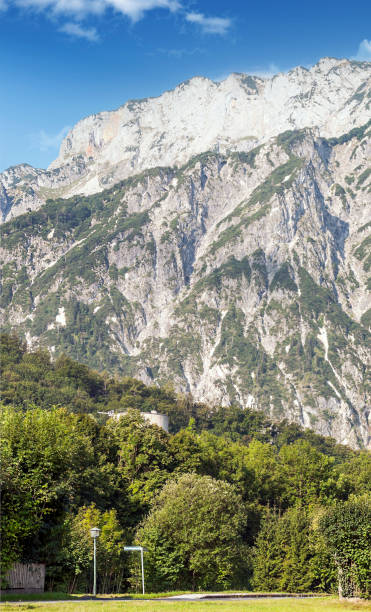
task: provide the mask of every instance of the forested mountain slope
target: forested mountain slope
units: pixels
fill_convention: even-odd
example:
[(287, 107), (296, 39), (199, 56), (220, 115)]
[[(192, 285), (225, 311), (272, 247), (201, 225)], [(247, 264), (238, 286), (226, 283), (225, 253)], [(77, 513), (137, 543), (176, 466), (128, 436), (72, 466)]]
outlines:
[(305, 440), (318, 450), (341, 461), (356, 455), (357, 451), (339, 444), (332, 438), (321, 436), (310, 430), (284, 420), (272, 422), (263, 412), (235, 405), (227, 406), (212, 406), (194, 401), (190, 395), (178, 393), (170, 386), (145, 385), (142, 381), (129, 377), (117, 378), (106, 373), (99, 373), (65, 355), (54, 360), (45, 349), (30, 350), (14, 335), (0, 334), (0, 393), (2, 405), (26, 412), (37, 407), (46, 411), (62, 408), (79, 415), (91, 415), (102, 424), (107, 422), (109, 414), (134, 410), (145, 412), (154, 411), (169, 415), (169, 432), (174, 434), (187, 427), (199, 433), (206, 431), (248, 445), (253, 439), (279, 447), (300, 440)]
[[(251, 589), (289, 592), (334, 591), (339, 581), (345, 594), (369, 596), (368, 571), (369, 567), (370, 477), (371, 460), (368, 451), (357, 451), (287, 422), (273, 423), (262, 413), (238, 407), (211, 407), (194, 403), (191, 398), (128, 378), (121, 379), (97, 373), (63, 355), (53, 362), (46, 350), (28, 351), (15, 336), (1, 335), (1, 370), (0, 443), (2, 503), (2, 536), (1, 577), (14, 561), (46, 564), (47, 589), (91, 593), (92, 545), (89, 528), (97, 525), (101, 530), (97, 560), (99, 593), (135, 591), (139, 588), (135, 559), (124, 552), (124, 545), (140, 543), (149, 549), (145, 559), (148, 589), (159, 591), (179, 589)], [(137, 409), (165, 410), (170, 416), (171, 433), (145, 421)], [(129, 412), (118, 420), (100, 413), (109, 409)]]

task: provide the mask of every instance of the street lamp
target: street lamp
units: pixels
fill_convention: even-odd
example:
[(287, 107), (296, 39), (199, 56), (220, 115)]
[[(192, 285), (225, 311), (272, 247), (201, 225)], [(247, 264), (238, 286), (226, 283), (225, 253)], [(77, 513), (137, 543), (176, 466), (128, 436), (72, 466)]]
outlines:
[(96, 596), (96, 539), (99, 537), (100, 533), (100, 529), (96, 527), (90, 529), (90, 534), (93, 539), (94, 543), (94, 574), (93, 591), (93, 595)]

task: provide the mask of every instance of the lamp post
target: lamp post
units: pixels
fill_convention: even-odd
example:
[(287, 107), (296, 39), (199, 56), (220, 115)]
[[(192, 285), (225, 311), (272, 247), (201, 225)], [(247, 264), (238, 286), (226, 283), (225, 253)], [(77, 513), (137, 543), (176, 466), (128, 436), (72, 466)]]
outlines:
[(94, 574), (93, 591), (93, 595), (96, 596), (96, 541), (100, 534), (100, 529), (95, 527), (91, 529), (90, 530), (90, 534), (93, 539), (94, 545)]

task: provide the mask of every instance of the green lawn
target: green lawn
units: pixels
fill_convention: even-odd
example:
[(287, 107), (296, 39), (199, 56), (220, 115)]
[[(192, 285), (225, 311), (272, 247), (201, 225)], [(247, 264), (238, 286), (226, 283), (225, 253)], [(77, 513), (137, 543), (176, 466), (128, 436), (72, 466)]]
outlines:
[(11, 609), (22, 610), (32, 610), (60, 612), (71, 612), (76, 609), (80, 612), (111, 612), (126, 609), (130, 612), (186, 612), (190, 611), (197, 612), (201, 610), (205, 612), (333, 612), (343, 612), (352, 610), (371, 611), (371, 602), (341, 602), (332, 598), (291, 600), (287, 599), (275, 600), (269, 599), (257, 601), (249, 600), (230, 602), (217, 601), (213, 602), (205, 602), (199, 601), (195, 602), (133, 601), (112, 601), (108, 602), (96, 601), (72, 601), (54, 604), (47, 602), (41, 603), (25, 602), (20, 604), (12, 603), (2, 603), (0, 609), (5, 611)]

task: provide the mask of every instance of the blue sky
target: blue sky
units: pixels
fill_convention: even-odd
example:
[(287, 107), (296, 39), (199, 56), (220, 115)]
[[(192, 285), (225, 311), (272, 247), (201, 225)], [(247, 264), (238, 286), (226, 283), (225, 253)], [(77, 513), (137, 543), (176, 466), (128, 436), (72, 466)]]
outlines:
[(26, 162), (38, 167), (45, 167), (57, 156), (59, 144), (66, 131), (80, 119), (89, 114), (118, 107), (128, 99), (155, 96), (196, 74), (219, 80), (232, 71), (266, 74), (287, 70), (296, 65), (310, 66), (324, 56), (345, 57), (371, 61), (371, 2), (364, 0), (312, 0), (308, 2), (291, 1), (193, 0), (0, 0), (0, 49), (1, 81), (0, 112), (0, 171), (11, 165)]

